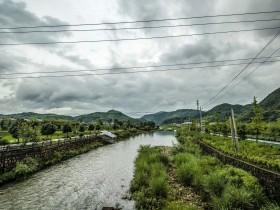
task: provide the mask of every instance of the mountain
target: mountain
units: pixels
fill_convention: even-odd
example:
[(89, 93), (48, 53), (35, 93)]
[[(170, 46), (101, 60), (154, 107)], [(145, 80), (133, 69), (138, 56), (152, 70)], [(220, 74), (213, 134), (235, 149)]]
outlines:
[(44, 120), (73, 120), (73, 117), (64, 115), (50, 114), (41, 114), (30, 112), (22, 112), (24, 113), (10, 114), (8, 115), (0, 114), (0, 118), (4, 118), (6, 117), (18, 119), (39, 120), (37, 119)]
[(198, 115), (197, 110), (191, 109), (180, 109), (178, 110), (169, 112), (165, 112), (163, 111), (152, 114), (145, 115), (140, 119), (150, 120), (148, 121), (153, 121), (157, 124), (161, 124), (176, 123), (182, 123), (189, 120), (188, 118), (193, 118), (193, 117)]
[(226, 121), (228, 118), (227, 114), (229, 114), (233, 108), (235, 116), (239, 116), (243, 113), (251, 109), (251, 105), (250, 104), (246, 105), (240, 105), (238, 104), (234, 105), (226, 103), (224, 103), (219, 105), (218, 105), (214, 107), (208, 111), (206, 113), (207, 119), (210, 121), (214, 121), (215, 119), (215, 114), (218, 113), (220, 118), (220, 121)]
[(85, 123), (91, 122), (95, 122), (95, 121), (100, 119), (103, 122), (110, 122), (114, 119), (123, 122), (125, 122), (129, 120), (130, 122), (135, 123), (140, 122), (140, 120), (136, 119), (133, 118), (126, 115), (121, 112), (115, 110), (111, 110), (107, 112), (97, 112), (89, 114), (83, 115), (78, 116), (74, 118), (76, 120), (80, 122), (87, 122)]
[[(278, 88), (271, 93), (261, 101), (260, 102), (259, 104), (262, 109), (263, 109), (263, 113), (264, 121), (276, 121), (279, 117), (280, 119), (280, 88)], [(247, 122), (251, 120), (253, 116), (253, 112), (251, 107), (250, 109), (243, 113), (239, 119), (241, 121)]]

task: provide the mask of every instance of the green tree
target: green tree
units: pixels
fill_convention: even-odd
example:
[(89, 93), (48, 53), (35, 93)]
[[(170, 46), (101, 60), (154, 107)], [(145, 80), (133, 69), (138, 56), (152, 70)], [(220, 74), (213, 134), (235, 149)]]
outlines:
[(19, 125), (16, 123), (15, 123), (11, 125), (8, 130), (9, 134), (11, 134), (13, 138), (17, 139), (19, 143), (20, 130), (19, 132)]
[(30, 127), (27, 123), (23, 123), (22, 125), (21, 123), (21, 135), (24, 143), (29, 142), (36, 142), (40, 139), (38, 139), (36, 130), (32, 129), (32, 127)]
[(68, 124), (64, 124), (62, 128), (62, 132), (67, 134), (67, 139), (69, 136), (69, 132), (72, 132), (72, 129), (70, 125)]
[(90, 124), (88, 128), (89, 131), (93, 131), (94, 129), (94, 125), (92, 124)]
[(245, 140), (247, 137), (247, 128), (245, 124), (241, 124), (237, 126), (238, 135), (240, 139)]
[(85, 125), (83, 124), (82, 123), (79, 127), (79, 132), (82, 132), (83, 133), (86, 129)]
[(0, 120), (0, 127), (3, 131), (4, 129), (3, 130), (4, 127), (4, 120)]
[(254, 116), (253, 116), (251, 124), (252, 128), (253, 134), (256, 135), (256, 142), (258, 142), (258, 140), (259, 136), (264, 129), (263, 116), (263, 111), (261, 107), (259, 105), (257, 101), (255, 95), (252, 104), (253, 108), (253, 112)]
[(41, 128), (41, 134), (43, 135), (47, 135), (47, 139), (50, 134), (51, 136), (56, 132), (57, 128), (53, 123), (45, 123), (47, 124), (43, 124)]
[(101, 128), (100, 124), (96, 124), (95, 128), (96, 130), (100, 130)]
[(220, 114), (221, 113), (217, 112), (215, 114), (215, 124), (214, 128), (215, 132), (216, 132), (220, 135), (221, 128), (220, 119)]

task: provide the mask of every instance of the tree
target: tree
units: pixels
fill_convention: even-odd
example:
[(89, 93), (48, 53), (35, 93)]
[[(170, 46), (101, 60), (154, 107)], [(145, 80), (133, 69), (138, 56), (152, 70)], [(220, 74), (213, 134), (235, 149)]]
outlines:
[(92, 124), (90, 124), (88, 128), (89, 131), (93, 131), (94, 129), (94, 125)]
[(245, 124), (242, 124), (237, 127), (238, 133), (240, 139), (245, 140), (247, 137), (247, 128)]
[(20, 127), (21, 133), (21, 135), (24, 143), (29, 142), (36, 142), (38, 141), (37, 134), (36, 130), (32, 129), (32, 127), (30, 127), (27, 123), (23, 123), (22, 125), (21, 123), (21, 129)]
[(224, 137), (227, 137), (229, 132), (230, 132), (229, 125), (228, 127), (227, 123), (223, 123), (220, 125), (220, 129)]
[(67, 139), (69, 136), (69, 132), (72, 132), (72, 129), (70, 125), (68, 124), (64, 124), (62, 128), (62, 132), (67, 134)]
[(16, 123), (15, 123), (11, 125), (8, 130), (9, 134), (11, 134), (13, 138), (18, 139), (18, 143), (19, 141), (20, 132), (19, 129), (19, 125)]
[(252, 103), (253, 109), (253, 113), (254, 115), (251, 124), (253, 131), (253, 132), (256, 136), (256, 142), (258, 142), (258, 140), (259, 136), (264, 129), (264, 124), (262, 120), (263, 120), (263, 111), (261, 107), (259, 105), (257, 101), (255, 95)]
[(215, 115), (215, 125), (214, 128), (216, 133), (217, 131), (220, 136), (221, 125), (220, 122), (220, 115), (219, 117), (220, 112), (216, 112)]
[(41, 128), (41, 134), (43, 135), (47, 135), (47, 139), (48, 137), (48, 135), (52, 135), (56, 132), (57, 128), (54, 124), (50, 123), (45, 123), (47, 124), (43, 124)]
[(100, 130), (101, 128), (100, 124), (96, 124), (95, 128), (96, 130)]
[(81, 124), (79, 128), (79, 132), (83, 132), (82, 133), (86, 130), (86, 128), (84, 124)]
[(4, 129), (4, 120), (0, 120), (0, 127), (3, 131)]

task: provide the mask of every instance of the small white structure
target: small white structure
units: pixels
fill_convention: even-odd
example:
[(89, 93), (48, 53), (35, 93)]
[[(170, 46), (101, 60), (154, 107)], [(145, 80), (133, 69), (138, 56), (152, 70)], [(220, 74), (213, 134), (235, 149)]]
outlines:
[(108, 131), (104, 130), (102, 130), (101, 133), (101, 135), (104, 135), (113, 139), (117, 138), (118, 137), (114, 134)]

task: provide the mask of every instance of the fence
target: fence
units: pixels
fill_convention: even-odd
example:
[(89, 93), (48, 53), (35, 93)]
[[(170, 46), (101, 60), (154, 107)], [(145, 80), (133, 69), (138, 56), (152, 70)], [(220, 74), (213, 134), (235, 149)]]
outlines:
[(9, 146), (1, 147), (0, 154), (0, 174), (10, 170), (15, 167), (16, 163), (28, 157), (36, 158), (37, 157), (47, 157), (53, 155), (55, 151), (60, 152), (64, 152), (73, 149), (78, 149), (89, 144), (102, 141), (102, 137), (98, 136), (86, 136), (88, 137), (69, 139), (65, 139), (54, 141), (48, 141), (29, 144), (22, 144), (18, 146)]
[(199, 141), (197, 141), (204, 153), (215, 156), (216, 157), (221, 161), (226, 164), (229, 164), (242, 169), (250, 173), (258, 179), (261, 185), (263, 186), (266, 193), (270, 198), (280, 201), (280, 174), (260, 167), (238, 159), (229, 156), (217, 150), (201, 141), (197, 140)]

